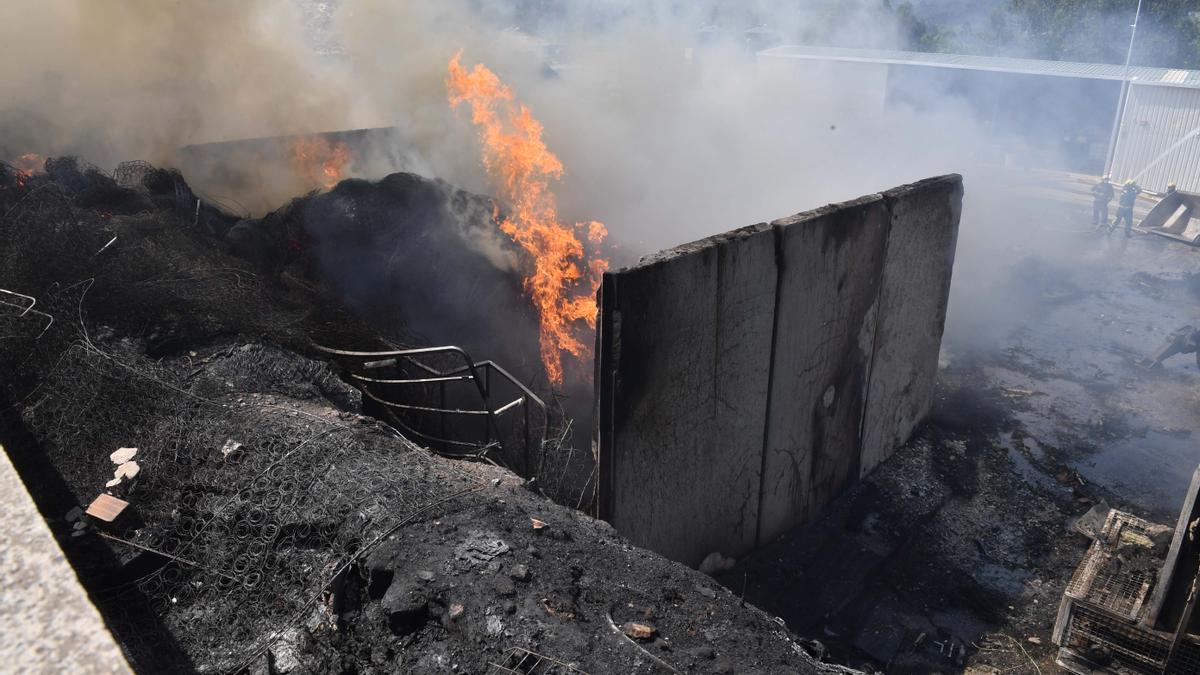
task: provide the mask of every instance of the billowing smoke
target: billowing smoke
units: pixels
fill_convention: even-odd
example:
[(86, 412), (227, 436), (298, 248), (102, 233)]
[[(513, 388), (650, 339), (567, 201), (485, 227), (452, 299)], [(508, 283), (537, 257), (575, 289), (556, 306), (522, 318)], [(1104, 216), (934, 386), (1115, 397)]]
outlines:
[[(841, 32), (852, 43), (893, 48), (902, 42), (895, 13), (876, 2), (808, 3), (762, 0), (746, 3), (683, 3), (613, 0), (573, 3), (502, 2), (498, 0), (345, 0), (338, 2), (203, 2), (16, 0), (0, 5), (0, 155), (77, 153), (105, 167), (131, 157), (173, 164), (177, 149), (188, 144), (374, 126), (395, 126), (398, 148), (355, 172), (373, 178), (395, 169), (416, 170), (480, 192), (488, 191), (470, 123), (445, 105), (445, 64), (460, 47), (467, 62), (485, 62), (511, 83), (545, 125), (547, 142), (568, 167), (560, 197), (569, 218), (602, 220), (632, 249), (642, 252), (935, 173), (963, 168), (983, 134), (951, 98), (925, 110), (864, 108), (851, 86), (799, 86), (793, 74), (757, 68), (743, 30), (760, 22), (777, 39), (801, 39), (817, 30)], [(310, 187), (267, 175), (258, 187), (279, 200)]]
[(242, 2), (158, 2), (154, 0), (120, 0), (98, 3), (81, 0), (14, 0), (0, 4), (0, 97), (4, 111), (0, 150), (47, 154), (78, 153), (102, 165), (130, 158), (167, 161), (174, 149), (192, 142), (322, 130), (352, 124), (345, 81), (320, 65), (303, 33), (300, 13), (288, 3), (253, 0)]
[[(840, 95), (835, 88), (801, 88), (791, 73), (771, 73), (757, 67), (742, 34), (752, 17), (766, 17), (789, 33), (808, 22), (811, 12), (784, 11), (783, 4), (761, 2), (736, 9), (629, 2), (562, 3), (560, 10), (530, 17), (506, 3), (452, 2), (436, 3), (346, 0), (335, 19), (336, 33), (375, 108), (389, 111), (433, 173), (473, 189), (486, 190), (473, 135), (464, 117), (447, 114), (443, 79), (446, 60), (460, 46), (466, 62), (485, 62), (515, 87), (546, 127), (546, 141), (568, 168), (560, 193), (566, 212), (578, 219), (598, 219), (610, 225), (615, 237), (641, 253), (750, 223), (955, 168), (964, 149), (957, 140), (975, 134), (951, 103), (934, 112), (858, 110), (856, 94)], [(891, 15), (872, 3), (837, 16), (845, 31), (873, 32), (872, 44), (894, 46), (899, 42)], [(509, 27), (521, 18), (537, 35)]]
[[(460, 0), (432, 3), (409, 0), (346, 0), (338, 2), (202, 2), (15, 0), (0, 7), (0, 156), (78, 154), (106, 168), (126, 158), (173, 163), (177, 149), (188, 144), (374, 126), (398, 126), (402, 145), (385, 161), (359, 171), (378, 174), (394, 168), (415, 169), (482, 191), (486, 188), (473, 135), (463, 119), (448, 112), (443, 81), (446, 62), (461, 47), (466, 60), (486, 62), (512, 83), (546, 125), (548, 141), (568, 166), (563, 201), (581, 217), (605, 219), (628, 238), (659, 247), (748, 220), (786, 213), (803, 204), (856, 194), (873, 182), (835, 180), (830, 160), (874, 143), (880, 130), (841, 125), (840, 134), (824, 122), (838, 112), (826, 92), (801, 91), (761, 76), (741, 44), (716, 34), (703, 55), (685, 56), (696, 44), (699, 30), (714, 20), (741, 29), (750, 20), (766, 18), (779, 34), (794, 34), (823, 17), (820, 10), (787, 10), (782, 2), (739, 3), (734, 10), (698, 3), (638, 3), (625, 0), (561, 4)], [(895, 45), (895, 26), (872, 2), (838, 17), (848, 28), (870, 26), (871, 44)], [(546, 71), (549, 43), (565, 45), (564, 69), (551, 78)], [(690, 213), (697, 187), (712, 197)], [(917, 177), (924, 167), (913, 166), (903, 176)], [(831, 194), (828, 185), (846, 186)]]
[[(458, 0), (202, 1), (112, 0), (13, 0), (0, 4), (0, 158), (76, 153), (106, 168), (125, 158), (177, 165), (182, 145), (368, 127), (391, 127), (388, 145), (351, 164), (349, 174), (374, 179), (396, 170), (414, 171), (483, 194), (491, 193), (470, 119), (446, 104), (446, 63), (461, 48), (465, 64), (484, 62), (510, 84), (545, 125), (545, 140), (567, 168), (558, 192), (563, 217), (570, 222), (600, 220), (609, 227), (616, 265), (654, 250), (947, 171), (967, 175), (967, 218), (960, 243), (960, 263), (987, 289), (987, 266), (996, 251), (1020, 242), (1022, 236), (999, 213), (1014, 196), (997, 185), (991, 169), (1031, 155), (1058, 155), (1061, 129), (1079, 128), (1079, 112), (1116, 93), (1113, 87), (1062, 94), (1063, 105), (1039, 107), (1041, 117), (1004, 129), (944, 77), (910, 76), (884, 96), (880, 82), (813, 65), (802, 70), (755, 60), (754, 52), (775, 42), (808, 42), (898, 49), (911, 41), (913, 11), (884, 1), (756, 0), (749, 2)], [(246, 158), (183, 167), (203, 193), (212, 176), (244, 175), (256, 198), (244, 210), (262, 213), (314, 187), (288, 166)], [(994, 3), (965, 15), (957, 40), (974, 40), (991, 19)], [(1011, 45), (1029, 37), (1012, 22), (1005, 25)], [(1096, 138), (1108, 130), (1093, 113), (1088, 134)], [(997, 107), (1023, 95), (996, 88)], [(922, 2), (944, 20), (952, 5)]]
[[(681, 3), (611, 0), (583, 3), (520, 3), (455, 0), (437, 3), (345, 0), (332, 19), (332, 31), (352, 68), (370, 86), (359, 89), (401, 129), (412, 151), (433, 174), (475, 191), (488, 192), (472, 128), (464, 115), (447, 114), (443, 79), (446, 60), (461, 46), (465, 63), (482, 62), (499, 72), (544, 124), (546, 142), (567, 167), (559, 192), (565, 218), (606, 222), (618, 248), (615, 264), (666, 247), (948, 171), (967, 174), (968, 218), (961, 240), (960, 259), (974, 277), (955, 288), (981, 295), (993, 284), (995, 253), (1022, 239), (1009, 224), (973, 224), (972, 204), (981, 204), (980, 213), (996, 215), (1008, 199), (986, 168), (1011, 161), (1034, 146), (1032, 129), (999, 130), (940, 79), (913, 78), (884, 106), (884, 85), (876, 79), (846, 80), (845, 69), (797, 68), (755, 60), (754, 50), (779, 42), (821, 39), (823, 43), (889, 48), (905, 46), (905, 29), (896, 12), (879, 2), (802, 3), (768, 0), (746, 3)], [(971, 333), (993, 334), (996, 313), (954, 320)], [(1058, 152), (1052, 143), (1037, 145), (1041, 154)], [(1078, 103), (1058, 108), (1065, 119)]]

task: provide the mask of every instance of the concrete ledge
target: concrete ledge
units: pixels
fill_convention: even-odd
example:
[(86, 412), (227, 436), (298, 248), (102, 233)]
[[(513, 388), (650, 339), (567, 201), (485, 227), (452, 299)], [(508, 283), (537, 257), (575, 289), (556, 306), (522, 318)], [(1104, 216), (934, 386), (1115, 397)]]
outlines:
[(91, 602), (4, 451), (0, 445), (0, 512), (4, 520), (0, 528), (0, 624), (3, 628), (3, 638), (0, 643), (0, 671), (16, 673), (131, 673), (129, 666), (98, 612)]

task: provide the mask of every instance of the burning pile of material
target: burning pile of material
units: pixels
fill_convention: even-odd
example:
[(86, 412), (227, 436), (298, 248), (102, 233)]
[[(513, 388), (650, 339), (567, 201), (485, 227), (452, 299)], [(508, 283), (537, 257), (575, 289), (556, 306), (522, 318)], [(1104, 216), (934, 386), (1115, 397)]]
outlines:
[(15, 170), (15, 182), (18, 187), (24, 187), (25, 183), (35, 172), (40, 171), (43, 167), (46, 159), (34, 153), (26, 153), (16, 158), (11, 164)]
[(490, 199), (455, 188), (445, 183), (399, 172), (377, 181), (347, 179), (330, 190), (297, 198), (259, 220), (243, 220), (224, 235), (239, 255), (312, 284), (323, 286), (394, 341), (410, 346), (457, 345), (477, 356), (496, 359), (535, 387), (546, 380), (538, 357), (536, 312), (523, 293), (519, 270), (527, 263), (526, 254), (494, 226)]
[(293, 139), (289, 144), (289, 150), (293, 166), (297, 174), (314, 186), (326, 189), (331, 189), (348, 176), (348, 166), (353, 159), (353, 154), (344, 141), (332, 141), (323, 136), (304, 136)]

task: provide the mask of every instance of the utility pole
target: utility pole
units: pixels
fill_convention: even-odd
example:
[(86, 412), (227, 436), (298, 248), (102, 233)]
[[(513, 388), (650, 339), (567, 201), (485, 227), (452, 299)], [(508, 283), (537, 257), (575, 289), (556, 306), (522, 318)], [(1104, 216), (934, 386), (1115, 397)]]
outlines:
[(1104, 174), (1110, 174), (1115, 163), (1117, 147), (1125, 113), (1130, 85), (1129, 71), (1131, 66), (1131, 62), (1143, 0), (1139, 0), (1131, 29), (1131, 35), (1124, 67), (1121, 90), (1116, 114), (1114, 121), (1104, 170)]

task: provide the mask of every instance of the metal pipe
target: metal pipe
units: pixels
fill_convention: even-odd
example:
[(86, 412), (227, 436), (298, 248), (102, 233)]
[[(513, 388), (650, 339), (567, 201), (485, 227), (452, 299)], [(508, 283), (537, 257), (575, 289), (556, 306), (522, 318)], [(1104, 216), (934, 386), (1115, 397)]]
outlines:
[(495, 415), (500, 415), (515, 407), (524, 403), (525, 401), (524, 397), (520, 397), (498, 408), (494, 412)]
[(493, 413), (489, 410), (473, 410), (440, 408), (396, 403), (388, 401), (377, 396), (371, 395), (372, 399), (385, 405), (391, 408), (424, 412), (457, 415), (466, 415), (489, 416)]
[(23, 317), (27, 313), (31, 311), (36, 304), (36, 300), (34, 297), (0, 288), (0, 293), (13, 296), (28, 301), (28, 305), (24, 306), (11, 302), (0, 300), (0, 304), (14, 307), (23, 310), (19, 317)]
[(1131, 85), (1129, 74), (1133, 50), (1137, 32), (1143, 0), (1139, 0), (1135, 14), (1134, 22), (1131, 27), (1131, 36), (1127, 52), (1122, 80), (1122, 86), (1112, 130), (1104, 171), (1106, 175), (1110, 174), (1115, 166), (1120, 135), (1123, 128), (1129, 92)]
[(382, 384), (390, 384), (394, 385), (407, 384), (441, 383), (465, 381), (470, 380), (470, 376), (455, 376), (407, 379), (390, 379), (372, 378), (356, 374), (351, 374), (351, 377), (360, 381)]
[(532, 475), (531, 467), (530, 452), (529, 404), (522, 405), (523, 421), (523, 431), (524, 451), (523, 455), (525, 475)]
[[(439, 385), (439, 407), (445, 410), (446, 404), (446, 390), (445, 383), (441, 382)], [(446, 431), (446, 416), (444, 413), (439, 416), (439, 435), (444, 438), (447, 436)]]

